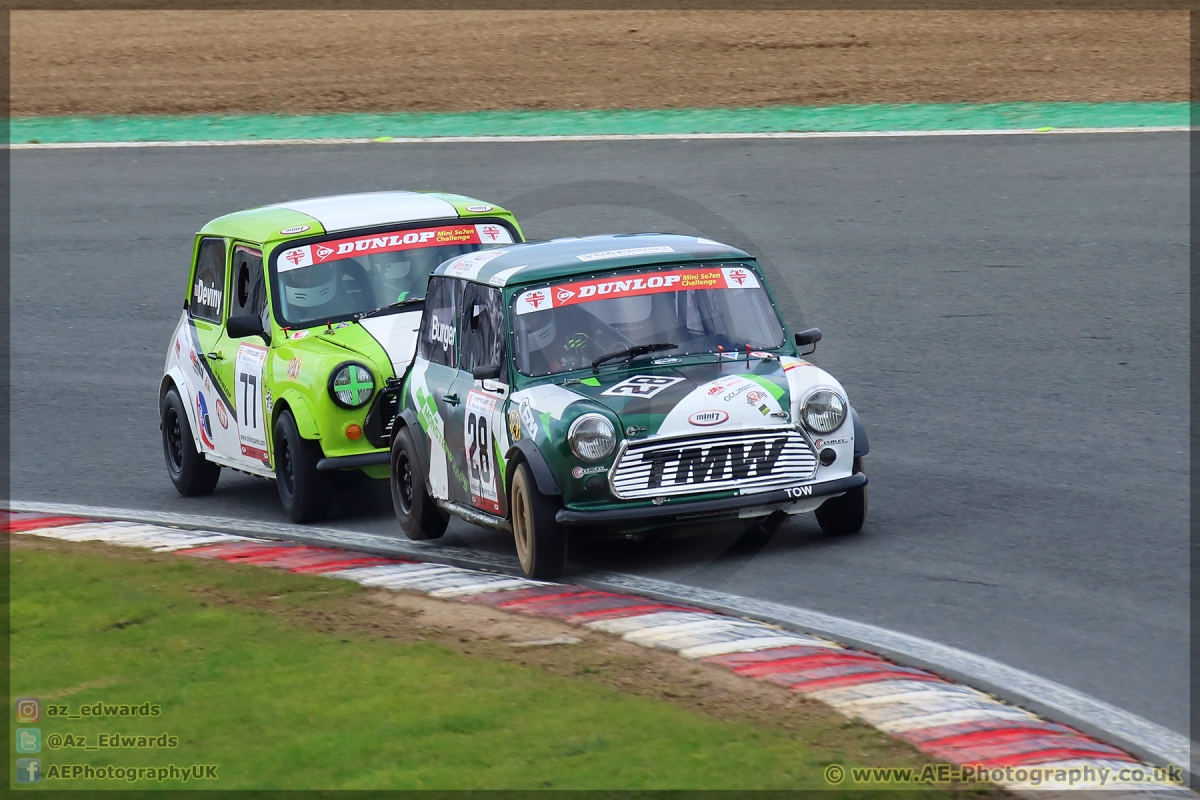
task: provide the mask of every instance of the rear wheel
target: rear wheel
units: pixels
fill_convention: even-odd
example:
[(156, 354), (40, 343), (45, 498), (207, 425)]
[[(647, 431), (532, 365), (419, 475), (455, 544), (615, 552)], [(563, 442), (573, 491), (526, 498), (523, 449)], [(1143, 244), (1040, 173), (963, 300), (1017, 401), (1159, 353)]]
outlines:
[(527, 464), (521, 463), (516, 467), (510, 491), (510, 504), (513, 531), (520, 563), (527, 576), (540, 579), (551, 579), (560, 575), (565, 567), (566, 553), (565, 537), (555, 518), (557, 506), (538, 490)]
[(424, 476), (420, 469), (415, 446), (408, 428), (404, 426), (398, 433), (391, 448), (389, 481), (395, 513), (401, 528), (409, 539), (424, 540), (440, 538), (445, 532), (449, 518), (441, 511), (427, 491)]
[(220, 476), (221, 466), (208, 461), (203, 454), (196, 450), (187, 415), (177, 388), (172, 386), (164, 396), (160, 404), (160, 417), (164, 454), (169, 475), (176, 489), (184, 496), (200, 496), (209, 494), (214, 490)]
[[(816, 518), (823, 532), (832, 535), (847, 535), (859, 532), (864, 524), (868, 506), (867, 486), (865, 484), (848, 491), (843, 495), (829, 499), (816, 510)], [(861, 457), (855, 457), (853, 473), (857, 474), (865, 472)]]
[(301, 523), (319, 520), (327, 513), (329, 501), (329, 476), (317, 469), (316, 465), (322, 454), (319, 442), (302, 438), (290, 410), (283, 410), (274, 428), (274, 446), (276, 481), (278, 492), (285, 511), (294, 522)]

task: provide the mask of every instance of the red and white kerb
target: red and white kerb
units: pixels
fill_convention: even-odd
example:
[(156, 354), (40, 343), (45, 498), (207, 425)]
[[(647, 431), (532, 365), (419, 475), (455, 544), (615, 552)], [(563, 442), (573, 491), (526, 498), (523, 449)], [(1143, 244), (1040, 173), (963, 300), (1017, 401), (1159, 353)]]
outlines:
[(496, 223), (442, 226), (347, 238), (293, 248), (283, 251), (277, 260), (278, 270), (282, 272), (349, 257), (455, 244), (480, 244), (511, 243), (512, 239), (508, 229)]
[(760, 284), (752, 270), (739, 267), (722, 267), (697, 269), (664, 271), (593, 279), (528, 290), (517, 297), (514, 313), (519, 315), (559, 307), (620, 297), (629, 297), (687, 290), (711, 290), (757, 288)]

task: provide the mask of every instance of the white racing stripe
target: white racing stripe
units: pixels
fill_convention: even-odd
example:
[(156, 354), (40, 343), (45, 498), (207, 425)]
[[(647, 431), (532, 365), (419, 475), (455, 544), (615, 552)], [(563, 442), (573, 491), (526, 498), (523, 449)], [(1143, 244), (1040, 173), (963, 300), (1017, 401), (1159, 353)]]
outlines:
[(706, 140), (896, 138), (957, 136), (975, 136), (1164, 133), (1186, 132), (1191, 129), (1186, 126), (1148, 126), (1144, 127), (1101, 127), (1057, 128), (1047, 131), (1037, 129), (890, 131), (814, 131), (792, 132), (700, 133), (557, 135), (500, 136), (395, 137), (384, 141), (366, 137), (294, 139), (157, 141), (34, 143), (16, 143), (6, 146), (13, 150), (97, 149), (194, 147), (375, 144), (380, 145), (438, 143), (520, 143), (670, 140)]

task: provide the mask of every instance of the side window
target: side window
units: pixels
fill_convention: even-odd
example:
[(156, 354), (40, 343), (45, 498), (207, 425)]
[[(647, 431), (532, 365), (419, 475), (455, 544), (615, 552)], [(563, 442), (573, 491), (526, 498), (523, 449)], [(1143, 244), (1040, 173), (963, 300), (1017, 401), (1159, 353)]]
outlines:
[(460, 340), (462, 351), (458, 368), (468, 372), (478, 367), (505, 365), (505, 341), (502, 296), (498, 289), (470, 283), (465, 290), (462, 307)]
[(456, 362), (457, 321), (462, 298), (463, 286), (461, 281), (438, 276), (430, 279), (427, 290), (425, 307), (419, 337), (418, 355), (433, 363), (454, 367)]
[(222, 321), (223, 305), (225, 290), (225, 241), (220, 238), (206, 238), (201, 241), (197, 256), (188, 308), (189, 312), (193, 317), (220, 323)]
[(232, 272), (233, 280), (230, 292), (230, 316), (259, 316), (263, 321), (265, 329), (269, 327), (262, 255), (258, 250), (239, 245), (235, 247), (232, 262)]

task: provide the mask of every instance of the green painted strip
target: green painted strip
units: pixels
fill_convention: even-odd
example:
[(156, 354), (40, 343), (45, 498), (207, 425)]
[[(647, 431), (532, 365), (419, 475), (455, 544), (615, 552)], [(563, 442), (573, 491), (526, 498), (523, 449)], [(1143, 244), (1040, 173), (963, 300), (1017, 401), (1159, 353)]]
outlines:
[(10, 142), (19, 143), (119, 142), (124, 141), (229, 141), (272, 139), (558, 135), (609, 135), (831, 131), (838, 132), (869, 131), (983, 130), (1054, 128), (1186, 126), (1190, 121), (1187, 102), (1105, 103), (1063, 103), (801, 106), (728, 109), (541, 111), (491, 111), (466, 113), (285, 115), (106, 116), (102, 117), (19, 117), (11, 119)]

